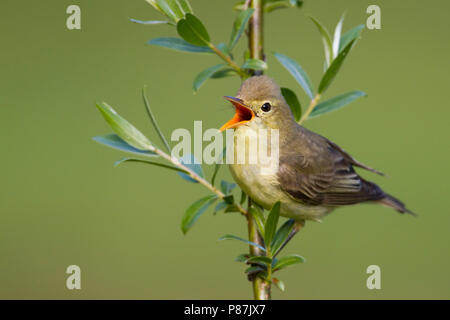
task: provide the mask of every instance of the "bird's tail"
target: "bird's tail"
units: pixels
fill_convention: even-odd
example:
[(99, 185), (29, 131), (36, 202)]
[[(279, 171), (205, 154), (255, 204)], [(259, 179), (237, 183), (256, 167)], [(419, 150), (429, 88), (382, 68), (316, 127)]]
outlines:
[(384, 198), (380, 199), (378, 202), (383, 205), (387, 207), (392, 208), (401, 213), (407, 213), (416, 216), (416, 214), (406, 208), (405, 204), (399, 200), (392, 196), (388, 194), (386, 194)]

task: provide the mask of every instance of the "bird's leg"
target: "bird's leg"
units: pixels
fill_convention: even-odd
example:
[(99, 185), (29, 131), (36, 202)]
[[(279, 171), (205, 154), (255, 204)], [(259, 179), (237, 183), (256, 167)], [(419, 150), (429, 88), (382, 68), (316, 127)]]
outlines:
[(300, 221), (295, 221), (294, 225), (292, 230), (285, 241), (273, 256), (274, 259), (278, 254), (299, 231), (304, 227), (305, 223), (304, 219)]

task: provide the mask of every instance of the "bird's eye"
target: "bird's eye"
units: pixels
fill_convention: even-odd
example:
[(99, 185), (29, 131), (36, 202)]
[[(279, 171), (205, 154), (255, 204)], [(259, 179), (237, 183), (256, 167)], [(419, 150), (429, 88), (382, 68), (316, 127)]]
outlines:
[(270, 103), (265, 103), (261, 106), (261, 110), (265, 112), (269, 112), (270, 111), (272, 106), (271, 105)]

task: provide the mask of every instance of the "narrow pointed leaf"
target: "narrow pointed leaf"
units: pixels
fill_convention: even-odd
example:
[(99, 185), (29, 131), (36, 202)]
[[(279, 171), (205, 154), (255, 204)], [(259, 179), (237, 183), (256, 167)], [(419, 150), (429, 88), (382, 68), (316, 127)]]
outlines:
[(295, 222), (293, 219), (289, 219), (278, 229), (272, 241), (271, 248), (273, 254), (276, 254), (278, 250), (287, 239), (289, 235), (293, 229)]
[(146, 2), (153, 6), (156, 10), (164, 14), (163, 10), (161, 9), (157, 3), (157, 0), (146, 0)]
[(319, 85), (318, 93), (320, 94), (324, 92), (330, 85), (335, 78), (341, 67), (344, 61), (352, 47), (355, 41), (356, 40), (353, 40), (340, 52), (336, 58), (331, 64), (323, 76)]
[(235, 258), (235, 261), (240, 262), (246, 262), (250, 257), (255, 256), (248, 253), (245, 253), (240, 255)]
[(252, 263), (262, 263), (266, 265), (271, 265), (272, 263), (272, 259), (266, 256), (254, 256), (247, 259), (247, 262)]
[(248, 267), (245, 271), (245, 273), (249, 274), (253, 274), (261, 272), (264, 272), (265, 270), (265, 269), (259, 266), (252, 266)]
[(193, 15), (188, 13), (185, 18), (178, 21), (177, 26), (177, 31), (180, 36), (186, 41), (194, 45), (201, 46), (206, 46), (210, 43), (210, 38), (208, 33), (205, 27), (199, 19)]
[[(179, 159), (181, 163), (191, 170), (196, 173), (199, 177), (204, 178), (204, 173), (201, 164), (196, 163), (195, 157), (191, 154), (188, 154)], [(197, 183), (199, 182), (197, 181), (187, 174), (185, 173), (180, 172), (179, 175), (184, 179), (190, 182)]]
[(285, 67), (301, 86), (309, 97), (312, 99), (313, 97), (313, 91), (311, 83), (308, 76), (301, 66), (297, 62), (285, 55), (280, 53), (275, 52), (274, 55), (281, 64)]
[(161, 38), (156, 38), (149, 41), (148, 40), (148, 44), (153, 45), (159, 46), (167, 48), (178, 51), (196, 53), (214, 53), (209, 47), (193, 45), (189, 43), (182, 39), (177, 38), (165, 37), (159, 37)]
[(284, 292), (285, 290), (285, 286), (284, 282), (276, 278), (272, 278), (272, 283), (275, 284), (277, 288)]
[(116, 134), (107, 134), (105, 135), (93, 137), (93, 140), (99, 143), (112, 148), (129, 153), (150, 157), (158, 157), (158, 155), (152, 151), (142, 150), (135, 148), (127, 143)]
[(175, 22), (177, 22), (184, 17), (184, 13), (183, 12), (179, 6), (176, 0), (156, 0), (156, 2), (159, 7), (163, 12), (163, 13)]
[(296, 121), (299, 121), (302, 113), (300, 101), (298, 99), (295, 93), (291, 90), (287, 88), (281, 88), (281, 92), (292, 112)]
[(333, 60), (333, 54), (332, 43), (330, 35), (328, 31), (325, 26), (316, 19), (314, 17), (310, 17), (313, 22), (317, 27), (319, 31), (321, 34), (323, 44), (325, 55), (326, 65), (328, 66), (330, 65), (332, 60)]
[(303, 1), (301, 0), (266, 0), (264, 6), (264, 11), (268, 13), (278, 9), (289, 8), (295, 7), (299, 8), (303, 5)]
[(266, 221), (265, 226), (264, 240), (266, 247), (270, 247), (273, 237), (274, 237), (278, 222), (279, 218), (280, 210), (280, 203), (278, 200), (273, 206), (268, 216)]
[(357, 26), (348, 31), (342, 35), (340, 39), (339, 52), (343, 50), (350, 42), (357, 39), (361, 33), (361, 32), (364, 28), (365, 27), (364, 24), (361, 24)]
[(217, 79), (226, 77), (230, 76), (234, 76), (238, 75), (234, 69), (229, 68), (225, 68), (225, 69), (220, 70), (214, 73), (211, 77), (211, 79)]
[(182, 231), (185, 235), (198, 219), (206, 210), (213, 202), (217, 200), (217, 195), (209, 195), (198, 200), (191, 205), (186, 211), (183, 217), (181, 225)]
[(161, 167), (180, 172), (185, 172), (185, 171), (179, 168), (174, 166), (161, 163), (155, 161), (139, 159), (135, 158), (123, 158), (114, 163), (116, 167), (117, 166), (123, 163), (128, 162), (134, 162), (148, 164)]
[(242, 67), (244, 69), (261, 70), (263, 70), (267, 69), (267, 65), (266, 62), (263, 61), (258, 59), (251, 59), (251, 58), (246, 60)]
[(264, 235), (265, 231), (265, 221), (263, 213), (257, 208), (253, 206), (251, 208), (250, 206), (249, 212), (255, 221), (257, 225), (259, 231), (261, 235)]
[(139, 24), (149, 25), (166, 24), (171, 24), (171, 22), (170, 21), (152, 20), (147, 21), (139, 20), (131, 18), (129, 20), (132, 22)]
[(329, 112), (334, 111), (345, 106), (346, 105), (361, 97), (367, 96), (366, 92), (358, 91), (352, 91), (332, 98), (323, 102), (319, 103), (313, 110), (309, 116), (309, 119)]
[(237, 186), (235, 183), (231, 183), (227, 181), (223, 180), (222, 179), (220, 186), (222, 192), (226, 195), (230, 194), (233, 189)]
[(249, 8), (244, 11), (240, 12), (234, 23), (232, 31), (230, 40), (228, 46), (230, 51), (234, 48), (241, 36), (245, 29), (247, 25), (249, 20), (253, 14), (254, 10), (253, 8)]
[(197, 92), (204, 82), (211, 77), (217, 72), (224, 68), (227, 65), (223, 64), (218, 64), (220, 65), (213, 66), (206, 69), (199, 73), (194, 80), (193, 84), (193, 88), (194, 92)]
[(184, 14), (189, 13), (193, 14), (193, 11), (191, 6), (188, 0), (176, 0), (179, 4), (181, 10), (182, 10)]
[(217, 176), (219, 170), (224, 162), (224, 159), (226, 155), (226, 147), (224, 147), (222, 151), (218, 156), (215, 162), (215, 165), (213, 174), (211, 178), (211, 183), (214, 187), (215, 183), (215, 180)]
[(341, 35), (343, 23), (344, 22), (345, 14), (343, 14), (337, 25), (335, 29), (333, 40), (333, 44), (332, 48), (333, 52), (333, 59), (337, 56), (339, 52)]
[(280, 270), (288, 266), (295, 264), (303, 263), (305, 260), (302, 256), (293, 254), (294, 255), (288, 255), (283, 257), (279, 259), (278, 260), (273, 267), (274, 271)]
[(216, 205), (216, 206), (214, 210), (214, 214), (223, 210), (228, 206), (228, 203), (224, 201), (220, 202)]
[(228, 234), (227, 234), (218, 239), (220, 240), (218, 241), (227, 240), (237, 240), (246, 243), (250, 245), (258, 248), (262, 250), (263, 251), (265, 251), (265, 248), (264, 248), (258, 244), (255, 243), (239, 237), (234, 235)]
[(145, 85), (142, 91), (142, 96), (143, 100), (147, 113), (154, 128), (164, 145), (168, 153), (172, 152), (169, 144), (158, 124), (155, 117), (154, 116), (148, 100), (146, 94), (146, 90)]
[(123, 140), (135, 148), (142, 150), (153, 150), (154, 148), (149, 140), (137, 129), (126, 120), (117, 113), (112, 107), (104, 102), (96, 105), (98, 109), (116, 134)]

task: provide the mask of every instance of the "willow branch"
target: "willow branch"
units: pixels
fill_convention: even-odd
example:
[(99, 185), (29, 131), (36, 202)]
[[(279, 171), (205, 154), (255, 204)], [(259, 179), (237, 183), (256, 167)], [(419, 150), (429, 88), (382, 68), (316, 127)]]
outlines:
[[(249, 23), (248, 41), (250, 54), (250, 58), (264, 60), (263, 43), (263, 0), (250, 0), (248, 3), (250, 8), (256, 9), (255, 10)], [(271, 283), (261, 278), (256, 275), (252, 279), (253, 292), (255, 300), (269, 300), (271, 297)], [(249, 240), (262, 246), (264, 246), (263, 241), (258, 231), (256, 221), (249, 213), (246, 217), (247, 217)], [(265, 255), (261, 250), (254, 246), (250, 246), (250, 254), (255, 255)], [(248, 200), (249, 210), (252, 204), (252, 202), (249, 196)], [(262, 74), (262, 71), (254, 71), (253, 74), (256, 75)]]
[(311, 101), (306, 111), (302, 116), (298, 123), (300, 124), (306, 120), (317, 105), (320, 99), (321, 95), (319, 94), (317, 94)]

